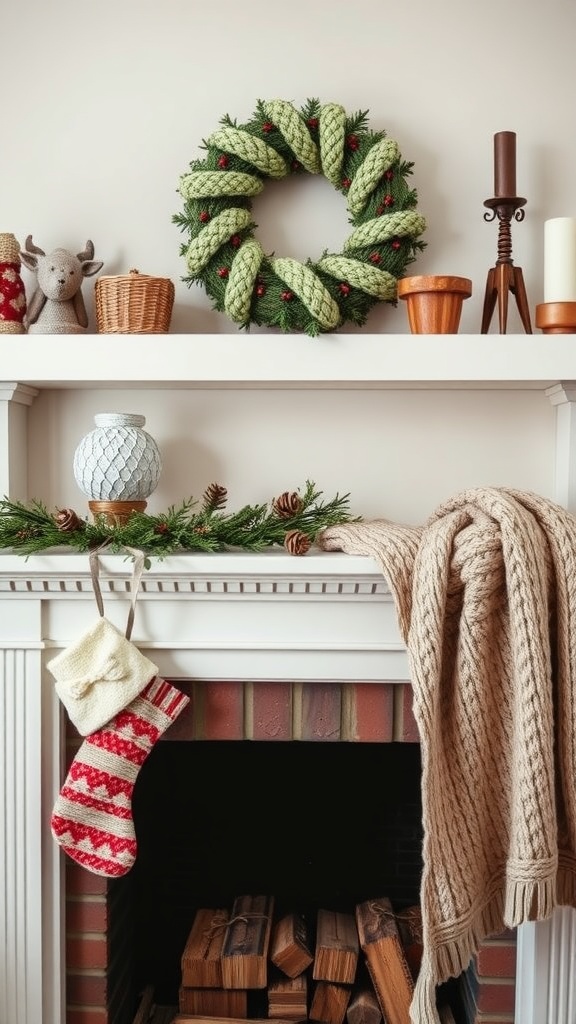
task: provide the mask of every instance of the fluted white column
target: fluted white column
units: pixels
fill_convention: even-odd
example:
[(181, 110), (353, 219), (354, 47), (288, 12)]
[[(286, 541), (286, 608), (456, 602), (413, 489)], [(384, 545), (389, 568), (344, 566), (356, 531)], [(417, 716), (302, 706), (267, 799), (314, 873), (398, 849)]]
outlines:
[(9, 610), (7, 601), (0, 601), (3, 637), (9, 630), (6, 620), (13, 619), (14, 640), (0, 639), (0, 1022), (8, 1024), (62, 1024), (63, 956), (61, 869), (49, 828), (49, 814), (58, 777), (57, 763), (60, 756), (58, 708), (54, 704), (53, 687), (42, 683), (42, 642), (31, 635), (30, 625), (38, 635), (40, 619), (40, 602), (14, 602)]

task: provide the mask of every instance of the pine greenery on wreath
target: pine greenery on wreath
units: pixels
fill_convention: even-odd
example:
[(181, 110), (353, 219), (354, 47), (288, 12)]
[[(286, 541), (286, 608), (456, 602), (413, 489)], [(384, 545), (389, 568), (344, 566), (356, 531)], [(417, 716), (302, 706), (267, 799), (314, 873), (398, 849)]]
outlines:
[(159, 558), (182, 552), (219, 552), (236, 549), (260, 551), (268, 547), (281, 546), (292, 555), (303, 555), (308, 552), (319, 531), (333, 524), (360, 520), (349, 513), (349, 494), (322, 501), (322, 494), (309, 479), (302, 491), (285, 491), (268, 504), (247, 505), (234, 512), (226, 512), (227, 489), (213, 482), (205, 489), (200, 502), (190, 498), (158, 515), (134, 511), (123, 525), (110, 524), (104, 515), (98, 515), (93, 523), (82, 520), (72, 508), (60, 508), (51, 513), (42, 502), (35, 500), (27, 504), (7, 499), (0, 501), (0, 549), (10, 548), (26, 556), (54, 547), (67, 546), (79, 552), (105, 547), (113, 553), (135, 547)]
[[(398, 145), (383, 132), (369, 130), (366, 110), (349, 116), (341, 105), (310, 99), (300, 111), (286, 100), (259, 101), (250, 121), (239, 125), (226, 114), (219, 127), (203, 144), (207, 157), (190, 162), (190, 170), (181, 176), (178, 190), (184, 202), (183, 212), (172, 217), (188, 238), (180, 247), (189, 272), (183, 281), (203, 285), (216, 310), (225, 313), (243, 329), (255, 324), (313, 336), (338, 329), (347, 321), (363, 326), (372, 307), (379, 302), (397, 303), (397, 281), (426, 245), (419, 238), (427, 225), (416, 209), (418, 193), (406, 182), (414, 165), (402, 159)], [(339, 254), (324, 251), (318, 260), (302, 263), (292, 258), (265, 254), (254, 233), (256, 226), (251, 217), (252, 199), (263, 190), (267, 181), (305, 173), (321, 174), (345, 197), (352, 230)]]

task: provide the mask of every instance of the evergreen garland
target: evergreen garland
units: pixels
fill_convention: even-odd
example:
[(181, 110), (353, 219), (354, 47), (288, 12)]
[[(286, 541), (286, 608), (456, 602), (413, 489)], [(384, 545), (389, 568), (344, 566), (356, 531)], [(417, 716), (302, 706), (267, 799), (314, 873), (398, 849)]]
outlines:
[(303, 491), (285, 492), (267, 504), (247, 505), (235, 512), (226, 513), (227, 489), (218, 484), (209, 484), (200, 501), (190, 498), (158, 515), (134, 511), (124, 524), (114, 525), (103, 515), (98, 515), (93, 522), (84, 521), (71, 509), (58, 509), (52, 514), (41, 501), (34, 500), (26, 504), (6, 498), (0, 502), (0, 549), (12, 549), (26, 556), (55, 547), (67, 546), (79, 552), (105, 547), (113, 553), (132, 547), (159, 558), (182, 552), (201, 552), (210, 553), (238, 549), (257, 552), (272, 546), (281, 546), (294, 555), (306, 554), (319, 531), (332, 524), (360, 520), (349, 513), (349, 494), (322, 501), (322, 492), (308, 479)]
[[(298, 111), (285, 101), (259, 101), (249, 122), (240, 125), (227, 114), (220, 121), (222, 128), (202, 143), (207, 156), (192, 161), (178, 188), (184, 201), (183, 210), (171, 218), (188, 237), (179, 249), (190, 270), (183, 281), (203, 285), (217, 311), (225, 312), (242, 328), (248, 329), (251, 324), (266, 325), (287, 332), (304, 332), (311, 336), (337, 329), (347, 321), (362, 326), (374, 305), (382, 301), (397, 305), (396, 281), (426, 245), (420, 239), (426, 221), (416, 212), (417, 192), (407, 182), (414, 164), (402, 159), (395, 142), (390, 142), (390, 157), (375, 158), (375, 146), (386, 138), (386, 132), (369, 130), (366, 110), (349, 115), (337, 104), (322, 105), (318, 99), (311, 99)], [(324, 251), (317, 261), (307, 260), (306, 264), (280, 260), (282, 272), (286, 262), (299, 266), (306, 276), (304, 280), (285, 279), (277, 271), (275, 256), (263, 254), (255, 240), (255, 223), (251, 220), (252, 199), (271, 178), (310, 173), (301, 161), (302, 151), (313, 161), (313, 173), (324, 173), (347, 200), (352, 193), (356, 174), (372, 160), (375, 164), (374, 179), (368, 194), (350, 211), (349, 221), (355, 228), (368, 224), (385, 236), (374, 241), (362, 239), (348, 247), (353, 235), (345, 242), (342, 256), (355, 262), (354, 282), (333, 269), (326, 269), (334, 255)], [(341, 154), (336, 173), (321, 166), (321, 153), (334, 138), (340, 140)], [(248, 159), (253, 138), (256, 162), (263, 149), (276, 157), (281, 166), (268, 171)], [(225, 225), (235, 224), (214, 241), (214, 224), (226, 214)], [(244, 175), (250, 194), (238, 192), (237, 174)], [(273, 121), (275, 111), (283, 120), (283, 131)], [(238, 290), (244, 288), (244, 299), (238, 299)]]

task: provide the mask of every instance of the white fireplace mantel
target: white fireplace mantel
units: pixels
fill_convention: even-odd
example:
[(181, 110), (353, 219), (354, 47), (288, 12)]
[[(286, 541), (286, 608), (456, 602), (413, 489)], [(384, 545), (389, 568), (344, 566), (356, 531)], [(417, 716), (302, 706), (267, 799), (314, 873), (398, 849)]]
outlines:
[[(23, 336), (2, 351), (0, 394), (0, 494), (27, 500), (28, 410), (42, 388), (268, 388), (533, 390), (556, 407), (555, 497), (563, 506), (576, 510), (576, 338), (569, 336), (437, 336), (339, 335), (318, 337), (208, 335), (158, 336), (114, 337)], [(393, 604), (386, 584), (373, 560), (319, 552), (296, 558), (279, 551), (254, 555), (238, 552), (222, 555), (185, 555), (154, 562), (143, 578), (133, 637), (168, 676), (206, 679), (407, 680), (407, 660), (397, 630)], [(0, 945), (0, 1021), (15, 1024), (64, 1024), (61, 859), (49, 831), (49, 816), (62, 779), (61, 712), (46, 663), (96, 617), (86, 556), (58, 550), (28, 559), (13, 553), (0, 554), (0, 865), (0, 892), (6, 901), (4, 938)], [(554, 923), (521, 929), (517, 1024), (572, 1024), (574, 1009), (570, 980), (573, 921), (562, 914)], [(130, 564), (120, 555), (102, 557), (102, 581), (106, 614), (121, 627), (129, 605)]]

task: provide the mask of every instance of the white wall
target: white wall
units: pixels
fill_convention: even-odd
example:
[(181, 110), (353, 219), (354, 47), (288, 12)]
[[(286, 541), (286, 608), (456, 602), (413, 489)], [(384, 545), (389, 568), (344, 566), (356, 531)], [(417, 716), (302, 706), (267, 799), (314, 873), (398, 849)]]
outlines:
[[(415, 162), (413, 180), (427, 224), (427, 248), (410, 272), (458, 274), (472, 278), (474, 291), (462, 310), (461, 334), (479, 332), (487, 270), (496, 260), (497, 226), (485, 222), (483, 201), (493, 195), (493, 134), (504, 129), (517, 132), (517, 189), (527, 200), (525, 221), (512, 228), (514, 261), (523, 269), (531, 312), (543, 298), (543, 223), (549, 217), (576, 214), (576, 135), (572, 130), (576, 8), (571, 0), (485, 0), (481, 5), (445, 0), (390, 4), (377, 0), (296, 0), (284, 5), (262, 1), (202, 4), (187, 0), (102, 0), (96, 5), (35, 1), (6, 5), (1, 17), (4, 131), (0, 163), (0, 230), (13, 231), (22, 244), (28, 233), (44, 248), (62, 245), (77, 250), (91, 237), (106, 273), (123, 273), (132, 268), (173, 279), (178, 288), (172, 331), (198, 333), (237, 332), (226, 317), (213, 313), (202, 289), (180, 282), (185, 269), (179, 250), (181, 235), (170, 218), (180, 207), (177, 182), (225, 112), (243, 122), (253, 113), (257, 99), (285, 98), (301, 106), (309, 96), (341, 103), (347, 111), (368, 110), (370, 125), (397, 139), (404, 157)], [(228, 486), (233, 501), (259, 501), (312, 477), (324, 491), (351, 491), (358, 512), (420, 518), (444, 495), (469, 483), (507, 483), (552, 492), (549, 445), (554, 419), (542, 395), (487, 396), (310, 393), (198, 394), (156, 397), (128, 395), (122, 411), (143, 411), (166, 456), (166, 471), (150, 507), (159, 509), (216, 479)], [(340, 246), (348, 230), (342, 199), (325, 180), (313, 177), (271, 185), (253, 206), (264, 248), (301, 258)], [(58, 406), (45, 394), (31, 412), (38, 449), (31, 467), (32, 491), (50, 502), (82, 504), (71, 475), (70, 451), (92, 424), (92, 412), (119, 407), (120, 396), (84, 395), (81, 409), (71, 394)], [(401, 302), (396, 309), (384, 303), (372, 312), (365, 330), (385, 335), (409, 333)], [(50, 404), (51, 429), (60, 440), (58, 465), (46, 459), (44, 414)], [(512, 300), (508, 331), (522, 331)], [(83, 288), (92, 310), (93, 278)]]

